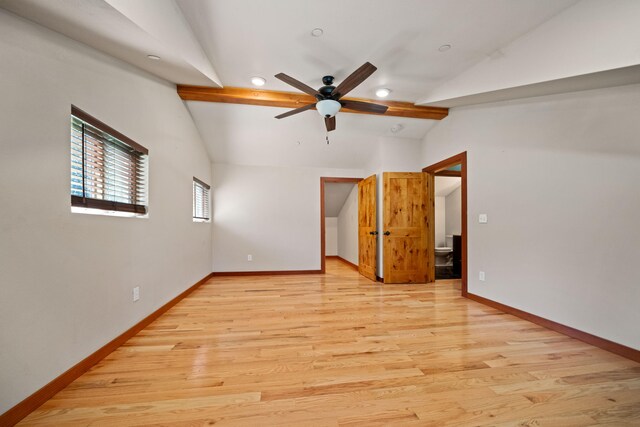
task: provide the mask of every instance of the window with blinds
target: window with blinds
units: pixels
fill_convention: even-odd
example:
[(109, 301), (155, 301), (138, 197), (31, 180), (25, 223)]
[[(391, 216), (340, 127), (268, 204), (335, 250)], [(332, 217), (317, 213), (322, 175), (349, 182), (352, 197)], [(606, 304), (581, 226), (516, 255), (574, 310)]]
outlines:
[(147, 214), (147, 172), (148, 150), (124, 135), (72, 105), (71, 126), (71, 205), (77, 207), (142, 214)]
[(210, 220), (210, 186), (195, 177), (193, 179), (193, 221), (206, 221)]

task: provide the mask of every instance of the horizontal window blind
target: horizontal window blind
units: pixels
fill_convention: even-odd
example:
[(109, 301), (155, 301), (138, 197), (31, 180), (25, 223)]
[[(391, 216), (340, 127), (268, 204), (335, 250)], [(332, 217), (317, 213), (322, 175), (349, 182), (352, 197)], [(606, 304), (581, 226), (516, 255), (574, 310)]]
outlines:
[(72, 206), (145, 214), (147, 213), (147, 199), (146, 172), (148, 150), (101, 122), (73, 106), (72, 108), (71, 125), (71, 196)]
[(210, 186), (195, 177), (193, 179), (193, 219), (210, 220)]

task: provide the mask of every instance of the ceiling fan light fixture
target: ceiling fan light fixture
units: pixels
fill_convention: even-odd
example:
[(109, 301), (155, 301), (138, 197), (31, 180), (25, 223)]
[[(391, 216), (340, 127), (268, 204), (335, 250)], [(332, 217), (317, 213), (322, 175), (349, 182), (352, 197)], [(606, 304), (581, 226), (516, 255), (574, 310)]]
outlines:
[(387, 88), (381, 88), (376, 91), (376, 96), (380, 98), (384, 98), (388, 96), (391, 92), (391, 90)]
[(316, 102), (316, 108), (318, 112), (322, 117), (329, 118), (334, 116), (338, 113), (342, 106), (338, 101), (326, 99)]
[(320, 37), (322, 36), (324, 32), (322, 28), (315, 28), (311, 31), (311, 35), (314, 37)]
[(251, 78), (251, 83), (255, 86), (264, 86), (266, 82), (267, 81), (263, 78), (258, 76), (255, 76)]

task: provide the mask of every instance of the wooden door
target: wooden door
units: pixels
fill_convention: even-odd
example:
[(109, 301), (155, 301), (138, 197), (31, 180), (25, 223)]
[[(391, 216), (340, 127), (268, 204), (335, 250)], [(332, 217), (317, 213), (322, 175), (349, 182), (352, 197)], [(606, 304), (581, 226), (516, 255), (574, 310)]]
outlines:
[(403, 173), (389, 172), (383, 174), (383, 249), (384, 283), (426, 283), (434, 280), (434, 250), (427, 250), (434, 247), (434, 238), (431, 230), (434, 217), (434, 202), (431, 189), (433, 188), (433, 176), (423, 172), (411, 173)]
[(376, 257), (377, 244), (376, 199), (376, 176), (373, 175), (358, 183), (358, 229), (359, 261), (358, 265), (360, 274), (376, 282), (376, 275), (377, 255)]

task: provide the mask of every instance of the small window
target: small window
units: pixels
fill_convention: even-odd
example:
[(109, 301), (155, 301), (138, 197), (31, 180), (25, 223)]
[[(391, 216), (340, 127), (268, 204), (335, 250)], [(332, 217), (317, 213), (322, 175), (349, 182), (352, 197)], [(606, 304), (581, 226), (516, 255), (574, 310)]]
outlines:
[(193, 179), (193, 221), (210, 221), (210, 186), (195, 177)]
[(108, 211), (141, 215), (147, 214), (147, 168), (148, 150), (117, 131), (72, 105), (71, 128), (71, 200), (72, 210), (77, 207), (82, 212)]

